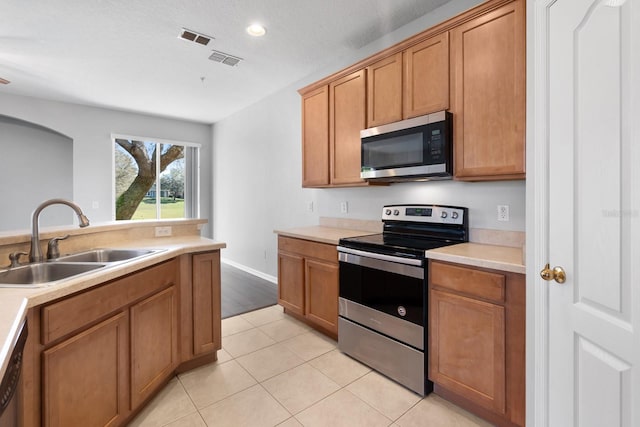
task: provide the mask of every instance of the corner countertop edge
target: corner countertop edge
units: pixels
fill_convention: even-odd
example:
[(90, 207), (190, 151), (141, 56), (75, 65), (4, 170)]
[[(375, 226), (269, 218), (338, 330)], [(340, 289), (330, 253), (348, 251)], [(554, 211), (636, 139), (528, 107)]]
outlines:
[(497, 270), (521, 274), (526, 274), (526, 268), (524, 264), (523, 252), (521, 248), (473, 243), (464, 243), (425, 251), (426, 257), (433, 260), (437, 260), (484, 268)]
[(183, 254), (219, 250), (226, 247), (226, 243), (198, 236), (160, 238), (110, 245), (109, 248), (137, 248), (162, 249), (162, 251), (130, 262), (121, 263), (54, 283), (53, 285), (36, 288), (0, 288), (0, 380), (4, 375), (9, 363), (9, 359), (20, 331), (20, 327), (25, 319), (28, 309), (67, 295), (90, 288), (178, 256)]
[(358, 230), (352, 229), (322, 226), (309, 226), (307, 227), (303, 227), (284, 229), (277, 229), (273, 232), (281, 236), (289, 237), (329, 244), (338, 245), (340, 239), (343, 238), (352, 237), (375, 234), (378, 234), (373, 231)]

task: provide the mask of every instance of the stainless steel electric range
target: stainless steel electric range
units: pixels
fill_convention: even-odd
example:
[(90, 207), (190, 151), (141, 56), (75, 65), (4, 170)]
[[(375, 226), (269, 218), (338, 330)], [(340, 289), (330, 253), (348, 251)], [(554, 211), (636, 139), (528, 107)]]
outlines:
[(425, 395), (432, 391), (433, 385), (427, 378), (427, 331), (428, 307), (426, 250), (461, 243), (468, 241), (468, 209), (462, 207), (427, 205), (387, 205), (382, 209), (383, 234), (340, 239), (338, 248), (340, 271), (338, 343), (340, 350), (421, 395)]

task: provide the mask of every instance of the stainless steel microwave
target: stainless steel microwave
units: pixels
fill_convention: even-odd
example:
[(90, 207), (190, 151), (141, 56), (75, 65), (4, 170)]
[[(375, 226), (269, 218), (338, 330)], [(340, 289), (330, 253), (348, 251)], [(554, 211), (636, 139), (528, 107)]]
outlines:
[(391, 182), (398, 181), (431, 180), (436, 179), (451, 179), (453, 174), (452, 167), (452, 114), (445, 111), (438, 112), (360, 131), (361, 141), (361, 178), (371, 180)]

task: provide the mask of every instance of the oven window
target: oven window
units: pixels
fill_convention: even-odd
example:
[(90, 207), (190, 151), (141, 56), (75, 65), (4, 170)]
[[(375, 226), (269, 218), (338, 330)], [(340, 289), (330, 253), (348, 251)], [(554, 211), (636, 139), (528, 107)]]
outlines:
[[(424, 308), (425, 300), (424, 290), (425, 286), (424, 281), (425, 280), (348, 263), (340, 262), (340, 297), (344, 298), (404, 320), (423, 326), (426, 312)], [(403, 316), (399, 314), (399, 307), (403, 307), (407, 313)]]

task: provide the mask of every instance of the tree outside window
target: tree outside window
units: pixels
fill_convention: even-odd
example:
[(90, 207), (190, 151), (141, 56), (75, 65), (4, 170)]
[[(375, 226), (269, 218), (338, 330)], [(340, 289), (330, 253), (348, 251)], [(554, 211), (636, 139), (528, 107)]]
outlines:
[(115, 171), (115, 214), (116, 220), (142, 219), (155, 219), (182, 218), (187, 217), (185, 204), (190, 196), (186, 183), (189, 172), (187, 167), (195, 162), (185, 161), (185, 153), (191, 153), (188, 148), (195, 148), (176, 144), (161, 143), (123, 138), (115, 138), (115, 152), (114, 157)]

